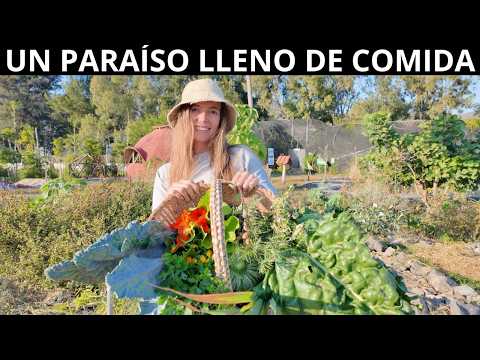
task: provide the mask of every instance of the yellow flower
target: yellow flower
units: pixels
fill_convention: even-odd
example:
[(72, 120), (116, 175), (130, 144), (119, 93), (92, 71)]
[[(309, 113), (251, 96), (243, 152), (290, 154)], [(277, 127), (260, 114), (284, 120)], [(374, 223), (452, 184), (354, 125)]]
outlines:
[(202, 255), (200, 257), (200, 261), (201, 263), (205, 263), (208, 262), (208, 258), (206, 256)]
[(213, 252), (210, 248), (207, 252), (207, 255), (210, 259), (212, 257), (213, 253)]

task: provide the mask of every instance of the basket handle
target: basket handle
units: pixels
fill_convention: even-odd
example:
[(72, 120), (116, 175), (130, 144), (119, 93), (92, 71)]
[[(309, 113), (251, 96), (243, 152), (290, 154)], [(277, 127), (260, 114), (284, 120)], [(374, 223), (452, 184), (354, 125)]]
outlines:
[[(155, 220), (159, 221), (168, 226), (176, 220), (183, 210), (196, 206), (201, 197), (210, 189), (211, 186), (202, 181), (198, 183), (201, 189), (200, 194), (195, 197), (194, 201), (188, 202), (171, 195), (164, 199), (157, 208), (153, 210), (147, 221)], [(259, 196), (259, 201), (257, 205), (258, 209), (263, 212), (269, 211), (275, 196), (272, 192), (262, 187), (257, 186), (255, 189), (246, 196), (230, 181), (222, 180), (223, 184), (229, 186), (223, 186), (223, 200), (230, 205), (239, 205), (254, 196)], [(240, 198), (238, 198), (237, 194), (240, 194)]]

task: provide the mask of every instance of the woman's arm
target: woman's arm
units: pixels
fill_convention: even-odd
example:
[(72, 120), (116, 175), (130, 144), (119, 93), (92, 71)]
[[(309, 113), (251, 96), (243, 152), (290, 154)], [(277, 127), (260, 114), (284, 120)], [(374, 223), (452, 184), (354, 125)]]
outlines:
[(153, 194), (152, 199), (152, 212), (156, 209), (165, 198), (168, 190), (168, 169), (166, 165), (163, 165), (157, 170), (154, 182)]
[(237, 145), (232, 148), (232, 159), (234, 162), (234, 166), (237, 171), (244, 171), (257, 177), (258, 181), (259, 181), (258, 185), (270, 191), (275, 195), (278, 195), (277, 191), (274, 187), (270, 181), (268, 176), (264, 169), (262, 161), (258, 157), (254, 152), (244, 145)]

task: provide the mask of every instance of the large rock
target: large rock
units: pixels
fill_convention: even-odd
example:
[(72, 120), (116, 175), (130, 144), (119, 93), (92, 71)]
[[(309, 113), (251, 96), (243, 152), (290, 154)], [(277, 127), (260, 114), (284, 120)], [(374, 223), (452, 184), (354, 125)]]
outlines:
[(383, 243), (378, 240), (374, 238), (369, 238), (368, 240), (367, 238), (366, 244), (369, 248), (369, 249), (374, 251), (378, 253), (380, 253), (382, 252), (384, 247)]
[(479, 305), (471, 304), (464, 304), (463, 307), (468, 313), (470, 315), (480, 315), (480, 307)]
[(409, 266), (410, 272), (418, 276), (426, 276), (431, 270), (432, 269), (428, 267), (416, 260), (412, 260), (411, 262), (410, 260)]
[(467, 315), (469, 314), (468, 310), (464, 308), (464, 304), (453, 299), (450, 299), (449, 304), (450, 314), (453, 315)]
[(395, 249), (393, 247), (389, 247), (384, 251), (384, 255), (388, 257), (392, 256), (395, 252)]
[(477, 295), (475, 290), (470, 287), (471, 286), (465, 285), (459, 285), (461, 286), (457, 286), (453, 287), (453, 289), (454, 295), (468, 298)]
[(428, 280), (431, 285), (436, 291), (440, 293), (444, 293), (448, 294), (453, 293), (453, 287), (458, 285), (457, 284), (456, 282), (437, 270), (432, 270), (428, 275)]
[(464, 303), (460, 301), (458, 301), (454, 299), (449, 299), (450, 314), (453, 315), (480, 315), (480, 307), (479, 305), (469, 304)]
[(431, 295), (425, 294), (424, 298), (428, 306), (430, 313), (441, 313), (448, 312), (449, 300), (449, 299), (443, 296)]
[(409, 266), (410, 261), (409, 257), (406, 254), (402, 252), (398, 252), (396, 256), (395, 257), (395, 264), (396, 268), (400, 271), (404, 271), (408, 269), (410, 265)]

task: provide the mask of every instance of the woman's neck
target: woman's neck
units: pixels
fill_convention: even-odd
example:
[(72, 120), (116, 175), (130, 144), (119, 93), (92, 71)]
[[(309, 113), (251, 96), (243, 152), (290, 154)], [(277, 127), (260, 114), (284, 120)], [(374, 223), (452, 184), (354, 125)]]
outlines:
[(203, 143), (194, 142), (193, 147), (194, 156), (195, 155), (199, 155), (197, 154), (203, 153), (207, 151), (208, 151), (208, 143)]

